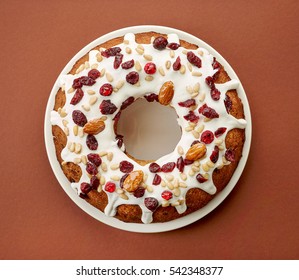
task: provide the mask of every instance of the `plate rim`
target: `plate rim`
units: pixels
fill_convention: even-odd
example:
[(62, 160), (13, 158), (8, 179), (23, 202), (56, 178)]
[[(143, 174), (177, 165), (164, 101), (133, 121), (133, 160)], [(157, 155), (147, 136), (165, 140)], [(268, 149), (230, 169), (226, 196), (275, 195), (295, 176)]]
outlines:
[[(47, 103), (44, 122), (44, 137), (47, 155), (49, 161), (54, 174), (60, 185), (67, 194), (79, 208), (97, 220), (105, 224), (115, 228), (131, 232), (146, 233), (154, 233), (170, 231), (184, 227), (201, 219), (218, 207), (232, 191), (237, 183), (242, 174), (246, 164), (250, 150), (252, 134), (252, 125), (251, 114), (248, 100), (241, 81), (231, 66), (222, 56), (218, 51), (201, 39), (184, 31), (172, 27), (153, 25), (139, 25), (137, 26), (130, 26), (110, 32), (97, 38), (88, 44), (75, 54), (69, 61), (58, 76), (51, 90)], [(165, 34), (174, 33), (178, 34), (179, 38), (195, 44), (206, 49), (212, 54), (216, 56), (218, 61), (223, 65), (226, 71), (231, 78), (235, 78), (239, 81), (238, 94), (242, 101), (247, 124), (245, 130), (245, 142), (243, 148), (242, 157), (234, 173), (227, 186), (219, 193), (204, 207), (190, 214), (175, 220), (163, 223), (153, 223), (149, 224), (135, 223), (129, 223), (123, 222), (113, 217), (109, 217), (79, 197), (70, 186), (70, 183), (65, 176), (56, 157), (55, 148), (52, 133), (52, 126), (50, 122), (50, 114), (54, 106), (55, 96), (59, 87), (58, 85), (60, 76), (69, 72), (77, 60), (93, 48), (102, 43), (113, 38), (122, 36), (129, 32), (134, 33), (148, 32), (152, 31)]]

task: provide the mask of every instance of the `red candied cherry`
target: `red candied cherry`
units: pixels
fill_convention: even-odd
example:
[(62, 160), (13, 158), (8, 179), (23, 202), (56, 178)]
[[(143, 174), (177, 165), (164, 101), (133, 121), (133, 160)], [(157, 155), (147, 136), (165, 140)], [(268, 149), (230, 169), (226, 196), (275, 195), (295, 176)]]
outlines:
[(219, 155), (219, 147), (217, 146), (215, 146), (213, 151), (210, 157), (210, 160), (214, 163), (216, 163), (218, 161)]
[(167, 190), (165, 191), (163, 191), (161, 195), (162, 198), (166, 200), (170, 200), (171, 199), (173, 195), (172, 192), (171, 192)]
[(207, 180), (204, 176), (199, 173), (198, 173), (196, 177), (196, 178), (199, 183), (203, 183), (207, 181)]
[(151, 93), (144, 96), (144, 98), (149, 102), (159, 101), (158, 100), (158, 95), (154, 93)]
[(98, 172), (97, 166), (94, 164), (90, 162), (87, 162), (86, 167), (86, 171), (91, 175), (96, 175)]
[(197, 56), (191, 51), (190, 51), (188, 52), (187, 53), (187, 59), (190, 63), (199, 68), (201, 67), (201, 59)]
[(181, 172), (185, 171), (184, 170), (185, 165), (184, 160), (182, 156), (178, 158), (177, 163), (176, 165), (179, 171)]
[(145, 64), (144, 69), (145, 73), (151, 75), (155, 73), (156, 71), (156, 65), (154, 63), (150, 62), (149, 62)]
[(169, 49), (176, 50), (180, 47), (180, 44), (176, 43), (169, 43), (167, 46)]
[(117, 107), (109, 100), (103, 100), (99, 107), (102, 114), (105, 115), (113, 114), (117, 109)]
[(231, 162), (234, 162), (235, 160), (235, 152), (231, 149), (230, 148), (226, 150), (225, 155), (225, 159)]
[(95, 80), (100, 77), (101, 74), (100, 73), (97, 69), (91, 69), (88, 73), (88, 77), (89, 77)]
[(99, 166), (101, 165), (102, 161), (101, 156), (100, 158), (99, 154), (93, 153), (91, 153), (87, 155), (87, 157), (88, 161), (89, 161), (98, 167)]
[(188, 108), (194, 106), (196, 103), (195, 99), (188, 99), (188, 100), (181, 102), (178, 103), (179, 106)]
[(81, 100), (83, 98), (84, 94), (83, 90), (80, 88), (78, 88), (75, 93), (70, 102), (70, 104), (74, 105), (78, 104)]
[(207, 130), (205, 131), (201, 134), (201, 139), (200, 137), (201, 142), (202, 142), (206, 144), (208, 144), (212, 143), (214, 139), (214, 135), (212, 131)]
[(108, 192), (113, 193), (115, 191), (116, 187), (115, 183), (111, 182), (107, 182), (104, 189)]
[(102, 96), (110, 96), (112, 94), (113, 90), (113, 88), (111, 84), (107, 83), (106, 83), (101, 86), (99, 91)]
[(126, 173), (131, 173), (129, 172), (133, 171), (134, 167), (135, 166), (131, 163), (127, 161), (121, 161), (119, 167), (121, 172)]
[(114, 69), (118, 69), (122, 62), (123, 56), (123, 55), (119, 53), (115, 55), (114, 63), (113, 67), (114, 65)]
[(83, 182), (82, 184), (81, 182), (80, 189), (83, 194), (86, 194), (90, 192), (92, 188), (91, 189), (91, 185), (85, 182)]
[(88, 134), (86, 139), (86, 143), (87, 147), (91, 150), (96, 150), (98, 147), (98, 142), (94, 135), (92, 135)]
[(216, 138), (220, 137), (223, 133), (226, 133), (224, 132), (228, 129), (225, 127), (219, 127), (214, 133)]
[(161, 167), (156, 163), (154, 162), (150, 164), (149, 167), (150, 172), (155, 173), (160, 172), (161, 171)]
[(133, 85), (137, 83), (139, 80), (139, 74), (135, 71), (133, 71), (129, 73), (126, 76), (126, 81), (131, 84)]
[(180, 70), (181, 66), (181, 60), (179, 56), (178, 56), (176, 60), (173, 64), (173, 70), (176, 71)]
[(196, 116), (194, 112), (195, 111), (189, 111), (189, 113), (187, 115), (183, 116), (185, 120), (195, 123), (197, 123), (199, 119), (199, 116)]
[(99, 186), (100, 182), (98, 178), (96, 177), (98, 176), (92, 176), (90, 180), (90, 184), (92, 188), (93, 189), (97, 189)]
[(160, 175), (156, 174), (155, 174), (152, 184), (155, 185), (159, 185), (161, 183), (162, 179)]
[(117, 47), (113, 47), (108, 49), (107, 49), (101, 52), (101, 55), (107, 58), (111, 56), (115, 56), (119, 53), (121, 52), (121, 48)]
[(175, 162), (169, 162), (165, 164), (161, 167), (161, 171), (165, 173), (168, 173), (173, 171), (176, 165)]
[(129, 69), (133, 67), (134, 65), (134, 59), (127, 61), (122, 63), (121, 65), (122, 69)]
[(137, 198), (143, 197), (145, 192), (145, 188), (141, 187), (139, 187), (134, 191), (133, 195)]
[(87, 123), (87, 119), (84, 113), (79, 110), (74, 110), (72, 113), (72, 118), (75, 124), (81, 127), (82, 127)]
[(153, 42), (153, 47), (158, 50), (162, 50), (165, 49), (168, 44), (168, 42), (166, 38), (161, 36), (160, 36), (156, 38), (155, 39)]
[(159, 204), (157, 199), (153, 197), (148, 197), (144, 199), (144, 203), (147, 208), (151, 211), (153, 212), (158, 208)]

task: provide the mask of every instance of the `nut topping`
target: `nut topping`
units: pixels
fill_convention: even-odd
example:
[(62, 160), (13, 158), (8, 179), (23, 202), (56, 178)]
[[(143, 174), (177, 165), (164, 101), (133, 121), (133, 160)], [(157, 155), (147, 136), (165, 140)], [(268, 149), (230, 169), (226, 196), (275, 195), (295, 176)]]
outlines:
[(100, 119), (94, 119), (92, 120), (91, 120), (84, 125), (83, 131), (88, 134), (94, 135), (99, 133), (103, 131), (105, 128), (105, 122)]
[(198, 160), (203, 157), (206, 153), (206, 146), (203, 144), (201, 143), (197, 143), (190, 147), (186, 154), (186, 159), (189, 160), (194, 160), (192, 161)]
[(139, 170), (137, 170), (130, 173), (129, 174), (126, 178), (123, 184), (123, 188), (127, 191), (130, 192), (134, 192), (139, 186), (142, 183), (143, 179), (143, 171)]
[(173, 82), (169, 81), (168, 81), (164, 83), (160, 89), (159, 93), (158, 98), (159, 103), (166, 106), (169, 105), (174, 95), (174, 86)]

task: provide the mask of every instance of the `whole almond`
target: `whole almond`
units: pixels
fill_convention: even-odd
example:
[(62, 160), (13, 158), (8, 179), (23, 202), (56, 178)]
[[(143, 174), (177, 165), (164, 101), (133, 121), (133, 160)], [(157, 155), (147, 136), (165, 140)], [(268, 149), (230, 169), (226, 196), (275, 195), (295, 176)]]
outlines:
[(159, 93), (158, 98), (159, 103), (166, 106), (167, 105), (169, 105), (174, 95), (174, 86), (173, 82), (169, 81), (168, 81), (164, 83), (160, 89)]
[(135, 170), (137, 171), (132, 171), (126, 178), (124, 181), (123, 185), (123, 189), (124, 189), (129, 192), (134, 192), (139, 186), (142, 183), (143, 179), (143, 171), (139, 170)]
[(197, 143), (190, 147), (186, 154), (186, 158), (187, 160), (191, 160), (195, 161), (198, 160), (203, 157), (206, 153), (206, 146), (204, 144), (200, 143)]
[(103, 131), (105, 128), (105, 124), (103, 120), (99, 119), (95, 119), (91, 120), (84, 125), (83, 131), (88, 134), (94, 135), (99, 133)]

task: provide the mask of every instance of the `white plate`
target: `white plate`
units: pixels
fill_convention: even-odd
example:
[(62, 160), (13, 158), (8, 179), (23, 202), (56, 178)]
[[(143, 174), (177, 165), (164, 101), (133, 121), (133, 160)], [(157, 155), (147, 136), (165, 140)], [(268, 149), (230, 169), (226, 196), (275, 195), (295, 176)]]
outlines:
[[(96, 219), (106, 224), (116, 228), (128, 231), (149, 233), (158, 232), (164, 232), (180, 228), (190, 224), (200, 219), (209, 213), (219, 205), (228, 195), (233, 189), (241, 175), (246, 163), (248, 156), (250, 147), (252, 130), (250, 110), (246, 94), (240, 82), (238, 93), (243, 103), (245, 115), (247, 121), (247, 125), (245, 131), (246, 135), (246, 139), (243, 151), (243, 155), (235, 172), (226, 188), (219, 193), (211, 202), (201, 209), (182, 218), (172, 221), (164, 223), (143, 224), (131, 223), (125, 223), (115, 218), (107, 216), (97, 209), (86, 202), (77, 195), (71, 187), (70, 183), (64, 175), (56, 158), (55, 149), (52, 136), (50, 118), (50, 113), (54, 106), (56, 93), (59, 88), (57, 79), (51, 92), (47, 105), (45, 117), (44, 132), (46, 148), (50, 163), (56, 177), (62, 187), (71, 199), (84, 211)], [(159, 26), (137, 26), (121, 29), (107, 34), (95, 40), (86, 46), (75, 55), (65, 67), (59, 75), (68, 73), (71, 69), (76, 61), (90, 50), (100, 44), (106, 41), (116, 37), (122, 36), (129, 32), (136, 33), (151, 31), (167, 34), (168, 33), (176, 33), (181, 39), (195, 44), (208, 50), (224, 67), (230, 77), (239, 80), (236, 74), (228, 63), (221, 55), (205, 42), (183, 31), (167, 27)]]

